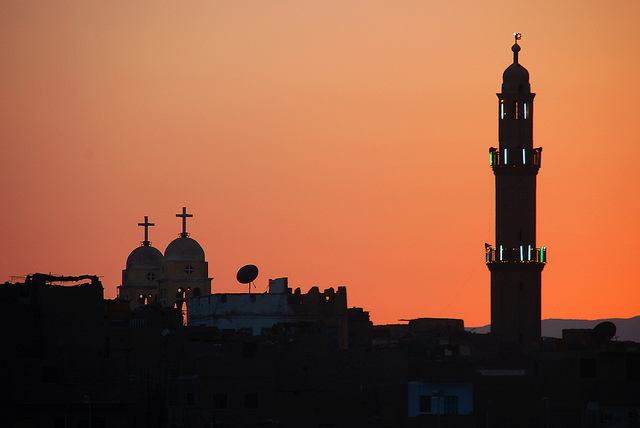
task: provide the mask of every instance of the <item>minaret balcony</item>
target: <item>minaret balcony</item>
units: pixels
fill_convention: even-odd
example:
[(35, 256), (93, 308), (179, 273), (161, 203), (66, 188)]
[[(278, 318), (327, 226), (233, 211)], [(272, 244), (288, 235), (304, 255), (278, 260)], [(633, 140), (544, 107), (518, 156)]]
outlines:
[(495, 247), (486, 247), (486, 264), (497, 263), (506, 263), (510, 262), (523, 263), (540, 263), (545, 264), (547, 261), (547, 251), (546, 247), (537, 248), (530, 245), (523, 245), (513, 248), (509, 248), (502, 245)]
[(526, 167), (539, 168), (541, 164), (541, 156), (542, 148), (524, 149), (509, 149), (505, 148), (501, 150), (493, 147), (489, 149), (490, 158), (490, 167), (494, 168), (498, 167), (502, 168), (507, 167)]

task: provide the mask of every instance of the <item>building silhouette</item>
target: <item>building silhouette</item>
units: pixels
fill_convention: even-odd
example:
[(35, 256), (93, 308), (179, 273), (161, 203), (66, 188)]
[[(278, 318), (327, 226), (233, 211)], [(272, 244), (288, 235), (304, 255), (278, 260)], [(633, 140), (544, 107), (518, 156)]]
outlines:
[(513, 46), (513, 62), (503, 73), (502, 92), (497, 94), (499, 101), (499, 148), (490, 148), (490, 163), (495, 176), (495, 247), (486, 246), (486, 261), (491, 274), (491, 333), (498, 342), (526, 345), (539, 342), (541, 338), (541, 272), (546, 262), (546, 248), (536, 248), (536, 178), (540, 165), (542, 148), (533, 148), (533, 102), (535, 94), (531, 92), (528, 71), (518, 62), (519, 44), (519, 33)]
[(551, 427), (602, 428), (640, 428), (640, 344), (615, 340), (616, 325), (604, 322), (591, 329), (566, 329), (560, 338), (540, 338), (540, 274), (546, 260), (544, 250), (535, 247), (535, 179), (540, 163), (540, 149), (534, 149), (531, 140), (532, 99), (526, 71), (518, 62), (519, 45), (513, 45), (514, 63), (505, 71), (500, 103), (500, 148), (491, 150), (492, 167), (496, 176), (496, 247), (487, 246), (487, 261), (492, 277), (492, 334), (467, 332), (461, 319), (417, 318), (407, 323), (373, 326), (363, 308), (348, 308), (346, 287), (292, 291), (286, 278), (270, 280), (268, 293), (212, 293), (203, 248), (186, 233), (187, 209), (177, 216), (183, 219), (182, 233), (162, 253), (149, 245), (148, 228), (153, 225), (145, 216), (145, 240), (129, 254), (117, 300), (105, 300), (102, 284), (96, 275), (66, 276), (32, 273), (21, 283), (0, 283), (0, 366), (0, 426), (69, 428), (338, 427), (528, 428)]

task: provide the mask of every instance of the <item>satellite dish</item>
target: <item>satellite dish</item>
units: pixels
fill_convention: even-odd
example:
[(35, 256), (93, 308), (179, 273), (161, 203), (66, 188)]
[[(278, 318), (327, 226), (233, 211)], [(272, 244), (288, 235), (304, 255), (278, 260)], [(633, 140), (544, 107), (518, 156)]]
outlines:
[(596, 325), (593, 329), (591, 334), (591, 338), (593, 342), (598, 343), (605, 343), (610, 341), (614, 337), (616, 332), (616, 328), (615, 324), (609, 321), (605, 321)]
[[(258, 268), (254, 265), (246, 265), (239, 269), (236, 276), (238, 281), (242, 284), (249, 284), (249, 294), (251, 291), (251, 286), (253, 282), (258, 276)], [(255, 284), (254, 287), (255, 289)]]

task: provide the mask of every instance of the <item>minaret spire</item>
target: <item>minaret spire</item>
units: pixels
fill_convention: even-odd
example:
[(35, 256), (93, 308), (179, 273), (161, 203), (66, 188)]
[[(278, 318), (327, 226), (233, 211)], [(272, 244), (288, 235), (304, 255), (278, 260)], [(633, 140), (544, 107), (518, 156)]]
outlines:
[(513, 60), (514, 64), (518, 64), (518, 54), (521, 48), (518, 44), (518, 41), (521, 40), (521, 33), (513, 33), (513, 34), (515, 41), (514, 45), (512, 46), (513, 56)]

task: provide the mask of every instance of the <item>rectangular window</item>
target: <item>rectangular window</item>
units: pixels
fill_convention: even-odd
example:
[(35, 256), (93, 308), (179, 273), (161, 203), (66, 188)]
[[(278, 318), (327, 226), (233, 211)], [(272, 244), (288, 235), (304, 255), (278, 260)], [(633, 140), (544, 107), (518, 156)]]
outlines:
[(444, 414), (451, 415), (457, 415), (458, 413), (458, 396), (445, 396), (444, 399)]
[(522, 149), (522, 164), (525, 165), (526, 165), (526, 149)]
[(630, 359), (626, 361), (627, 369), (627, 380), (630, 381), (640, 381), (640, 360), (634, 359)]
[(504, 101), (502, 100), (500, 100), (500, 119), (504, 119), (505, 118), (505, 114)]
[(514, 119), (518, 119), (519, 117), (519, 109), (518, 102), (516, 101), (514, 101), (513, 106), (513, 117)]
[(528, 103), (524, 103), (523, 106), (523, 117), (525, 120), (529, 118), (530, 114), (529, 109), (529, 105)]
[(197, 406), (196, 394), (193, 392), (186, 392), (186, 405), (189, 407), (193, 407)]
[(227, 409), (227, 394), (225, 393), (214, 393), (213, 396), (213, 401), (212, 405), (213, 409)]
[(419, 412), (422, 413), (431, 413), (432, 405), (432, 397), (427, 395), (422, 395), (418, 398), (420, 399), (419, 406)]
[(580, 360), (580, 369), (581, 377), (594, 378), (596, 377), (597, 369), (597, 360), (589, 358), (584, 358)]
[(258, 409), (259, 405), (259, 395), (256, 393), (245, 393), (244, 396), (244, 408), (247, 409)]

